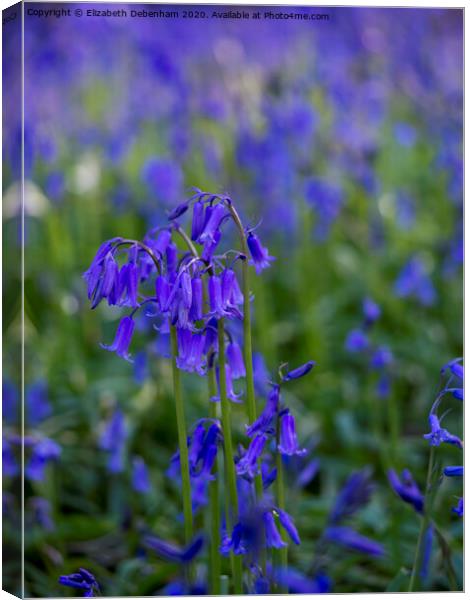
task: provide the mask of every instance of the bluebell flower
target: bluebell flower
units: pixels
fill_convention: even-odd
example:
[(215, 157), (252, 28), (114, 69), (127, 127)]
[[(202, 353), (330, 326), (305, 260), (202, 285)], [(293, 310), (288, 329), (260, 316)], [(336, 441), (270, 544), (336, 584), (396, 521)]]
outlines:
[(10, 477), (16, 476), (19, 472), (19, 466), (14, 455), (13, 449), (11, 445), (8, 440), (4, 437), (2, 440), (2, 472), (3, 476)]
[(391, 387), (391, 381), (390, 376), (386, 373), (382, 373), (377, 383), (376, 388), (377, 395), (381, 398), (385, 398), (389, 396)]
[(118, 326), (114, 340), (111, 345), (101, 344), (101, 347), (106, 350), (114, 352), (119, 356), (129, 362), (132, 362), (129, 352), (128, 352), (132, 337), (135, 325), (133, 318), (130, 316), (124, 316), (121, 320)]
[(76, 589), (83, 590), (83, 597), (95, 597), (95, 593), (100, 591), (100, 587), (95, 578), (89, 571), (83, 568), (79, 568), (78, 573), (74, 573), (70, 575), (64, 575), (60, 576), (58, 582), (62, 585)]
[(49, 462), (57, 460), (60, 456), (61, 452), (61, 447), (54, 441), (48, 438), (42, 438), (33, 446), (31, 456), (25, 467), (25, 474), (28, 479), (36, 481), (42, 481), (44, 478), (44, 469)]
[(289, 536), (296, 545), (300, 545), (300, 539), (299, 535), (292, 518), (288, 513), (276, 507), (275, 512), (277, 513), (280, 523)]
[(118, 473), (124, 471), (124, 456), (127, 434), (127, 429), (124, 415), (120, 409), (116, 409), (104, 429), (100, 438), (99, 444), (101, 449), (109, 453), (109, 457), (107, 465), (108, 470), (112, 473)]
[(311, 360), (297, 368), (290, 371), (283, 376), (282, 381), (285, 382), (295, 379), (301, 378), (302, 377), (310, 372), (316, 363), (312, 360)]
[(58, 171), (53, 171), (46, 176), (45, 184), (44, 186), (46, 195), (53, 201), (57, 202), (59, 200), (63, 197), (65, 190), (65, 181), (64, 177), (62, 173)]
[(452, 508), (452, 512), (453, 512), (459, 516), (459, 517), (463, 517), (464, 511), (464, 502), (462, 497), (460, 498), (459, 498), (457, 506)]
[(5, 422), (12, 424), (18, 423), (19, 415), (19, 395), (17, 387), (7, 378), (4, 376), (2, 383), (2, 415)]
[(255, 352), (253, 355), (253, 374), (256, 393), (263, 397), (267, 392), (269, 388), (269, 382), (271, 377), (268, 369), (265, 362), (264, 358), (261, 353)]
[(260, 274), (264, 269), (269, 267), (271, 262), (275, 260), (275, 258), (270, 256), (267, 248), (263, 247), (257, 235), (252, 232), (249, 232), (247, 238), (248, 247), (252, 258), (251, 259), (250, 264), (254, 265), (257, 274)]
[(216, 232), (219, 232), (219, 229), (223, 221), (229, 214), (225, 206), (221, 203), (212, 206), (208, 206), (206, 209), (205, 221), (204, 226), (197, 240), (199, 243), (204, 244), (208, 242), (213, 244), (216, 240)]
[(123, 265), (119, 273), (119, 285), (116, 302), (122, 306), (128, 306), (134, 308), (139, 306), (137, 298), (140, 272), (138, 265), (134, 262), (130, 262)]
[(304, 466), (300, 470), (296, 478), (295, 484), (300, 488), (305, 488), (315, 477), (319, 471), (320, 463), (319, 459), (315, 458), (314, 459), (308, 460)]
[(366, 297), (363, 302), (363, 312), (366, 325), (369, 326), (375, 322), (379, 318), (381, 314), (381, 310), (379, 306), (370, 298)]
[(374, 556), (379, 557), (384, 555), (384, 549), (382, 545), (358, 533), (354, 530), (348, 527), (342, 526), (329, 526), (325, 531), (324, 537), (328, 540), (350, 549)]
[(460, 364), (461, 358), (457, 358), (445, 364), (441, 369), (442, 376), (448, 369), (452, 375), (454, 375), (463, 381), (464, 375), (464, 370), (462, 365)]
[(464, 472), (464, 467), (462, 466), (448, 466), (443, 469), (443, 474), (448, 477), (457, 477), (463, 476)]
[(33, 426), (37, 425), (52, 414), (52, 408), (49, 402), (47, 383), (42, 380), (38, 380), (27, 387), (25, 403), (26, 419), (29, 425)]
[(287, 588), (291, 594), (312, 594), (327, 593), (331, 591), (332, 584), (330, 578), (323, 574), (318, 574), (312, 578), (307, 577), (292, 567), (284, 569), (276, 569), (274, 572), (274, 578), (280, 585)]
[(176, 361), (178, 368), (190, 372), (195, 372), (202, 376), (206, 371), (206, 358), (204, 354), (205, 342), (206, 344), (205, 335), (201, 333), (193, 333), (187, 329), (177, 328), (177, 335), (178, 355)]
[(361, 352), (367, 348), (369, 344), (369, 341), (366, 335), (361, 329), (355, 329), (351, 330), (346, 339), (345, 343), (345, 347), (347, 351), (352, 352)]
[(462, 441), (456, 436), (450, 433), (445, 429), (440, 427), (440, 421), (436, 414), (431, 413), (429, 416), (429, 421), (431, 428), (431, 432), (423, 436), (424, 438), (429, 440), (430, 445), (434, 446), (438, 446), (442, 443), (446, 443), (460, 447), (458, 448), (463, 448)]
[(202, 279), (198, 276), (192, 278), (191, 283), (191, 303), (189, 313), (189, 317), (192, 322), (197, 321), (203, 319), (203, 288)]
[(306, 449), (299, 448), (297, 439), (295, 419), (288, 411), (283, 413), (280, 418), (280, 441), (278, 447), (279, 452), (284, 455), (291, 456), (295, 454), (301, 456), (307, 453)]
[(144, 544), (155, 552), (159, 556), (164, 559), (174, 563), (183, 564), (191, 562), (201, 551), (204, 545), (204, 539), (202, 535), (195, 536), (191, 542), (185, 548), (180, 548), (170, 543), (151, 535), (146, 535), (143, 540)]
[(423, 513), (424, 501), (423, 495), (414, 480), (409, 470), (405, 469), (402, 473), (401, 480), (393, 469), (390, 469), (387, 474), (391, 487), (397, 494), (401, 498), (406, 502), (412, 505), (416, 512)]
[(424, 306), (430, 306), (434, 304), (436, 299), (436, 292), (431, 280), (428, 275), (423, 262), (418, 257), (414, 257), (404, 266), (397, 279), (394, 286), (394, 290), (397, 297), (401, 298), (408, 297), (414, 297)]
[(263, 513), (263, 520), (265, 529), (266, 541), (266, 548), (275, 548), (279, 549), (288, 545), (283, 541), (278, 529), (277, 528), (272, 511), (267, 511)]
[(330, 524), (336, 524), (340, 522), (344, 519), (351, 516), (368, 503), (374, 490), (371, 480), (370, 468), (365, 468), (350, 475), (337, 497), (330, 513), (329, 520)]
[(227, 345), (226, 352), (227, 361), (229, 365), (231, 370), (232, 376), (235, 379), (241, 378), (246, 376), (246, 371), (243, 357), (241, 349), (239, 345), (234, 341), (233, 341)]
[(382, 369), (390, 364), (393, 360), (393, 356), (391, 352), (388, 347), (384, 346), (379, 346), (375, 351), (372, 356), (370, 360), (370, 365), (372, 369)]
[(136, 355), (134, 361), (134, 378), (136, 382), (140, 385), (144, 383), (149, 376), (149, 368), (146, 351), (139, 351)]
[(30, 501), (31, 506), (34, 516), (36, 523), (46, 531), (52, 531), (56, 528), (52, 519), (52, 508), (50, 502), (46, 498), (40, 497), (33, 497)]
[(325, 240), (333, 223), (337, 218), (341, 210), (343, 202), (343, 194), (339, 186), (326, 179), (316, 177), (312, 177), (307, 180), (305, 191), (307, 201), (314, 209), (316, 213), (318, 221), (316, 225), (315, 231), (317, 238), (321, 241)]
[(144, 494), (148, 493), (151, 489), (148, 471), (147, 467), (144, 461), (141, 457), (137, 456), (133, 458), (132, 468), (133, 466), (132, 475), (132, 486), (135, 491), (139, 493)]
[[(242, 392), (237, 394), (234, 390), (230, 366), (227, 364), (225, 365), (226, 379), (226, 390), (228, 399), (235, 403), (241, 403), (240, 397), (242, 396)], [(218, 389), (218, 395), (210, 399), (217, 402), (220, 401), (220, 378), (219, 367), (216, 368), (216, 373)]]
[(191, 231), (191, 240), (196, 241), (198, 240), (203, 230), (205, 222), (205, 211), (204, 202), (198, 201), (193, 204), (193, 211)]
[(262, 434), (257, 434), (251, 441), (246, 453), (241, 457), (236, 466), (237, 473), (240, 475), (247, 475), (251, 480), (258, 474), (259, 470), (258, 462), (260, 458), (267, 440), (266, 436)]
[(425, 531), (424, 539), (424, 543), (423, 554), (420, 569), (420, 576), (424, 581), (427, 577), (429, 572), (429, 567), (432, 554), (432, 550), (434, 534), (434, 529), (431, 523)]
[(278, 412), (280, 399), (280, 385), (274, 385), (269, 393), (265, 407), (255, 422), (246, 428), (246, 433), (250, 438), (257, 433), (268, 432), (272, 430), (272, 423)]
[(213, 256), (216, 249), (222, 237), (222, 233), (218, 230), (213, 234), (212, 238), (208, 238), (204, 244), (203, 249), (201, 253), (201, 258), (204, 262), (208, 264), (212, 263)]
[(142, 169), (141, 175), (142, 179), (147, 185), (152, 195), (156, 195), (162, 202), (171, 203), (181, 194), (183, 183), (183, 173), (178, 165), (168, 158), (152, 157), (147, 160)]

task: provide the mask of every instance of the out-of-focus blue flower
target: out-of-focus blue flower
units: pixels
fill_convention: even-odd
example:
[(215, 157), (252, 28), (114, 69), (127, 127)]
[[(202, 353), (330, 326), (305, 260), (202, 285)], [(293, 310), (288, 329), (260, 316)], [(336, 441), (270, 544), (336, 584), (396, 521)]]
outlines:
[(400, 122), (395, 124), (394, 128), (394, 132), (395, 138), (400, 145), (408, 148), (413, 146), (415, 144), (417, 136), (416, 129), (408, 123), (404, 122)]
[(133, 362), (130, 357), (129, 350), (129, 346), (131, 342), (135, 324), (134, 319), (130, 316), (124, 316), (121, 320), (118, 326), (114, 340), (111, 345), (101, 344), (101, 347), (106, 350), (114, 352), (119, 356), (129, 362)]
[(440, 421), (436, 414), (431, 413), (429, 416), (429, 421), (431, 428), (430, 433), (423, 435), (424, 438), (429, 440), (430, 445), (434, 446), (438, 446), (442, 443), (446, 443), (460, 447), (458, 448), (463, 448), (462, 441), (456, 436), (450, 433), (445, 429), (440, 427)]
[(227, 345), (226, 351), (227, 361), (230, 367), (233, 379), (237, 379), (246, 376), (246, 371), (241, 349), (239, 345), (233, 341)]
[(33, 497), (30, 502), (34, 515), (35, 520), (44, 530), (48, 531), (52, 531), (56, 528), (52, 519), (52, 508), (50, 502), (46, 498), (40, 497)]
[(101, 435), (99, 444), (101, 449), (109, 453), (109, 457), (107, 465), (109, 472), (114, 473), (121, 473), (124, 469), (124, 456), (127, 434), (127, 429), (124, 414), (120, 409), (116, 409), (110, 419), (107, 423)]
[(368, 326), (374, 323), (379, 318), (381, 314), (381, 310), (377, 303), (375, 303), (370, 297), (366, 297), (363, 302), (363, 312), (366, 325)]
[(426, 530), (424, 538), (424, 544), (422, 560), (420, 568), (420, 576), (424, 581), (427, 577), (429, 572), (429, 567), (432, 554), (432, 550), (434, 534), (434, 529), (431, 523)]
[(141, 457), (137, 456), (133, 458), (132, 485), (134, 490), (139, 493), (144, 494), (149, 493), (151, 488), (148, 471), (147, 467), (144, 461)]
[(400, 298), (413, 297), (419, 301), (424, 306), (430, 306), (434, 304), (436, 300), (436, 291), (423, 263), (421, 259), (417, 257), (413, 257), (403, 268), (395, 282), (394, 289), (396, 296)]
[(385, 346), (379, 346), (375, 351), (371, 358), (370, 363), (371, 368), (376, 369), (382, 369), (390, 364), (393, 360), (393, 356), (389, 348)]
[(302, 377), (310, 372), (316, 363), (312, 360), (311, 360), (297, 368), (290, 371), (283, 376), (282, 381), (285, 382), (295, 379), (301, 378)]
[(19, 395), (17, 387), (8, 379), (5, 376), (2, 382), (2, 415), (5, 422), (11, 424), (17, 424), (19, 417)]
[(374, 556), (379, 557), (386, 554), (382, 545), (364, 536), (359, 534), (354, 530), (348, 527), (342, 526), (329, 526), (325, 531), (325, 538), (330, 541), (350, 549)]
[(16, 460), (14, 455), (12, 446), (6, 438), (3, 438), (2, 443), (2, 472), (3, 476), (10, 477), (16, 476), (19, 472), (19, 466)]
[(257, 274), (259, 275), (264, 269), (269, 267), (271, 262), (275, 260), (275, 258), (269, 255), (267, 248), (263, 247), (257, 235), (252, 232), (249, 232), (247, 238), (248, 247), (251, 255), (251, 259), (250, 264), (254, 265)]
[(329, 520), (330, 524), (336, 524), (340, 522), (344, 519), (351, 516), (368, 503), (374, 490), (371, 480), (370, 468), (365, 468), (350, 475), (337, 497), (330, 513)]
[(348, 335), (345, 342), (345, 347), (347, 351), (355, 353), (364, 351), (369, 345), (369, 341), (365, 333), (360, 329), (353, 329)]
[(377, 383), (376, 389), (377, 395), (381, 398), (385, 398), (389, 396), (391, 387), (391, 381), (390, 376), (386, 373), (382, 373)]
[[(226, 384), (227, 398), (235, 403), (241, 403), (240, 397), (242, 396), (242, 392), (237, 394), (234, 390), (230, 366), (227, 363), (225, 367), (226, 377)], [(216, 369), (216, 373), (218, 388), (218, 395), (210, 399), (217, 402), (220, 401), (220, 374), (218, 366)]]
[(464, 511), (464, 502), (462, 496), (460, 499), (459, 497), (458, 503), (456, 507), (452, 508), (452, 512), (453, 512), (459, 516), (459, 517), (463, 517)]
[(146, 352), (140, 351), (135, 355), (134, 362), (134, 377), (136, 382), (141, 386), (149, 376), (149, 369)]
[(253, 374), (256, 393), (263, 397), (267, 392), (269, 387), (270, 375), (269, 371), (266, 365), (264, 358), (261, 353), (255, 352), (253, 355)]
[(28, 479), (36, 481), (42, 481), (44, 478), (44, 469), (49, 462), (56, 460), (60, 457), (61, 451), (61, 447), (54, 441), (48, 438), (42, 438), (33, 446), (30, 458), (25, 467), (25, 474)]
[(445, 476), (450, 477), (458, 477), (463, 476), (464, 472), (464, 467), (462, 466), (448, 466), (444, 468), (443, 472)]
[(275, 522), (274, 517), (271, 511), (266, 511), (268, 512), (263, 513), (263, 520), (265, 529), (266, 539), (266, 548), (276, 548), (278, 549), (286, 546), (287, 544), (283, 541)]
[(401, 498), (406, 502), (412, 505), (416, 511), (421, 514), (423, 512), (424, 502), (423, 494), (422, 494), (414, 480), (409, 470), (405, 469), (402, 473), (401, 480), (392, 468), (388, 472), (388, 477), (391, 487), (397, 494)]
[(62, 172), (55, 171), (48, 174), (45, 181), (45, 192), (48, 197), (52, 200), (57, 202), (63, 197), (65, 190), (65, 180)]
[(58, 582), (62, 585), (76, 589), (83, 590), (83, 597), (94, 597), (96, 592), (100, 592), (100, 588), (95, 578), (89, 571), (83, 568), (79, 568), (78, 573), (74, 573), (70, 575), (64, 575), (60, 576)]
[(291, 567), (284, 569), (276, 569), (274, 573), (275, 580), (282, 586), (288, 588), (290, 594), (310, 594), (329, 593), (332, 588), (332, 583), (329, 577), (323, 574), (319, 574), (312, 578), (308, 578), (297, 570)]
[(179, 198), (182, 192), (183, 182), (183, 174), (180, 167), (174, 162), (167, 158), (162, 158), (152, 157), (146, 161), (142, 169), (141, 175), (142, 179), (147, 186), (151, 194), (156, 197), (159, 201), (169, 205)]
[(301, 456), (306, 454), (307, 450), (299, 447), (297, 439), (295, 420), (294, 416), (287, 411), (280, 416), (280, 439), (278, 447), (279, 452), (284, 455), (291, 456), (295, 454)]
[(26, 420), (29, 425), (33, 426), (37, 425), (52, 414), (52, 408), (49, 402), (47, 383), (42, 380), (38, 380), (30, 385), (26, 390), (25, 408), (26, 412)]
[(322, 241), (326, 238), (333, 223), (339, 215), (343, 202), (343, 194), (340, 188), (329, 180), (315, 177), (311, 177), (306, 181), (305, 193), (307, 201), (315, 210), (318, 220), (315, 228), (315, 232), (318, 239)]
[(194, 559), (201, 551), (204, 545), (204, 539), (202, 535), (197, 535), (185, 548), (180, 548), (155, 536), (149, 535), (144, 537), (143, 541), (145, 545), (154, 551), (160, 557), (171, 562), (182, 564), (188, 563)]
[(414, 199), (407, 194), (399, 192), (396, 198), (396, 219), (399, 227), (404, 230), (408, 230), (412, 228), (416, 221), (416, 208)]

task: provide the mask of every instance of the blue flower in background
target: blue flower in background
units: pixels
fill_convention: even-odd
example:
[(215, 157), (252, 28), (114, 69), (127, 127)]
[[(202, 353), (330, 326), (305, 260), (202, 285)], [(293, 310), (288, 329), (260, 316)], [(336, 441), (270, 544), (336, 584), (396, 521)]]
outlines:
[(108, 471), (112, 473), (121, 473), (124, 469), (124, 462), (127, 433), (127, 429), (124, 414), (120, 409), (115, 409), (112, 416), (106, 424), (99, 441), (100, 448), (109, 454), (107, 465)]
[(353, 353), (357, 352), (361, 352), (365, 350), (369, 345), (369, 341), (366, 334), (360, 329), (354, 329), (349, 332), (345, 342), (345, 346), (346, 350)]
[(437, 298), (436, 291), (423, 262), (419, 257), (413, 257), (406, 263), (395, 282), (394, 289), (395, 295), (400, 298), (410, 297), (415, 298), (418, 302), (424, 306), (432, 306), (435, 302)]
[(144, 461), (141, 457), (137, 456), (133, 458), (132, 465), (133, 469), (132, 472), (132, 485), (134, 490), (139, 493), (144, 494), (149, 493), (151, 489), (150, 481), (147, 467)]
[(170, 205), (179, 199), (183, 191), (183, 174), (181, 169), (178, 164), (167, 158), (162, 158), (152, 157), (147, 160), (142, 169), (141, 176), (143, 181), (147, 186), (151, 195), (167, 205)]
[(38, 380), (26, 388), (25, 409), (25, 417), (29, 425), (33, 426), (37, 425), (52, 414), (52, 408), (49, 402), (48, 395), (48, 390), (47, 383), (42, 380)]
[(79, 568), (78, 573), (74, 573), (70, 575), (64, 575), (60, 576), (58, 582), (62, 585), (76, 589), (83, 590), (83, 597), (95, 597), (95, 593), (100, 591), (99, 585), (94, 576), (87, 570), (83, 568)]
[(61, 454), (61, 447), (54, 441), (48, 438), (42, 438), (34, 444), (29, 460), (25, 466), (25, 474), (28, 479), (35, 481), (43, 481), (45, 473), (44, 472), (46, 466), (49, 462), (57, 460)]
[(412, 505), (416, 512), (421, 513), (423, 512), (424, 498), (422, 493), (415, 482), (409, 470), (405, 469), (402, 473), (401, 480), (392, 468), (388, 472), (388, 479), (393, 490), (406, 502)]
[(343, 204), (343, 193), (339, 186), (331, 182), (331, 180), (326, 178), (312, 177), (306, 181), (305, 193), (307, 201), (314, 209), (317, 217), (317, 222), (315, 228), (315, 234), (320, 241), (324, 241), (328, 236), (330, 228), (339, 215), (341, 209)]
[(328, 526), (324, 534), (325, 538), (330, 541), (352, 550), (378, 557), (384, 556), (385, 552), (383, 546), (367, 537), (359, 534), (356, 531), (349, 527), (341, 526)]

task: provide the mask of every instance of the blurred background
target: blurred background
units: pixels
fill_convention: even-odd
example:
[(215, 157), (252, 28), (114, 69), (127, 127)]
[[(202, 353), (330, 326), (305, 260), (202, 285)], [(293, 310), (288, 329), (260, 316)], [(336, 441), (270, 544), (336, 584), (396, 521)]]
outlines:
[[(253, 273), (255, 348), (258, 363), (274, 374), (282, 361), (294, 366), (314, 358), (315, 372), (294, 386), (287, 400), (298, 418), (299, 438), (319, 464), (318, 472), (302, 487), (291, 485), (289, 503), (304, 543), (291, 551), (291, 563), (306, 572), (335, 495), (352, 472), (369, 465), (377, 488), (370, 503), (358, 516), (361, 531), (385, 545), (388, 557), (379, 560), (344, 550), (330, 550), (329, 569), (335, 592), (384, 591), (403, 566), (411, 566), (419, 522), (411, 508), (399, 500), (387, 482), (386, 467), (409, 468), (422, 489), (426, 477), (428, 413), (438, 388), (440, 366), (462, 354), (463, 167), (462, 158), (463, 11), (430, 9), (300, 8), (296, 12), (328, 14), (329, 19), (300, 21), (211, 19), (214, 6), (196, 6), (207, 17), (183, 19), (183, 6), (160, 8), (179, 12), (179, 19), (25, 16), (25, 376), (26, 482), (25, 594), (31, 596), (65, 596), (74, 591), (58, 586), (58, 576), (85, 567), (95, 573), (105, 595), (158, 595), (176, 575), (177, 568), (142, 550), (139, 537), (143, 527), (176, 542), (181, 541), (180, 492), (165, 474), (177, 440), (168, 360), (163, 357), (157, 334), (142, 321), (131, 347), (136, 362), (129, 364), (98, 346), (112, 339), (121, 310), (102, 306), (91, 312), (82, 276), (102, 241), (117, 236), (141, 239), (147, 230), (165, 222), (167, 212), (191, 194), (191, 186), (230, 194), (249, 225), (261, 224), (257, 232), (276, 260), (260, 277)], [(21, 320), (19, 253), (21, 162), (17, 151), (21, 133), (17, 51), (18, 33), (4, 37), (3, 246), (4, 408), (4, 589), (19, 591), (19, 446), (14, 438), (19, 412)], [(447, 537), (458, 585), (461, 590), (462, 523), (451, 511), (461, 493), (458, 481), (444, 481), (436, 500), (437, 519)], [(194, 375), (184, 377), (188, 423), (207, 415), (204, 381)], [(441, 556), (437, 550), (428, 589), (449, 589)], [(380, 308), (380, 318), (365, 328), (363, 302), (370, 297)], [(148, 468), (149, 484), (139, 490), (133, 478), (140, 460)], [(446, 418), (446, 427), (458, 435), (462, 432), (459, 405)], [(444, 464), (461, 464), (458, 450), (438, 448)], [(234, 409), (235, 429), (243, 434), (244, 407)], [(112, 427), (119, 447), (110, 449), (103, 440)], [(370, 360), (370, 348), (387, 353), (377, 364)], [(358, 338), (366, 329), (370, 346), (364, 351)], [(61, 9), (61, 4), (34, 4), (34, 9)], [(94, 9), (137, 7), (92, 4)], [(109, 467), (113, 451), (120, 468)]]

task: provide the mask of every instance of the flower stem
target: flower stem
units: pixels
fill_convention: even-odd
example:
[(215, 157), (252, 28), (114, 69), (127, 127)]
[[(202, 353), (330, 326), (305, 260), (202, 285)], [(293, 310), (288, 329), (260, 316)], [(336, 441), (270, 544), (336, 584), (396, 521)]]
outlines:
[[(210, 558), (209, 569), (211, 588), (210, 594), (214, 595), (221, 595), (221, 559), (219, 551), (220, 541), (220, 515), (219, 492), (219, 484), (217, 472), (217, 460), (214, 466), (214, 478), (209, 484), (209, 500), (210, 522)], [(209, 398), (213, 398), (217, 392), (214, 366), (208, 369), (208, 384)], [(209, 401), (209, 414), (210, 418), (217, 418), (217, 403)]]
[(422, 562), (425, 537), (425, 533), (430, 523), (431, 501), (431, 496), (429, 492), (431, 487), (431, 483), (434, 463), (435, 447), (431, 446), (429, 456), (427, 476), (423, 504), (423, 514), (421, 519), (421, 523), (415, 554), (414, 560), (408, 591), (412, 592), (419, 581), (418, 572)]
[(193, 536), (193, 520), (191, 498), (191, 491), (186, 427), (183, 398), (182, 395), (180, 373), (176, 363), (177, 349), (176, 329), (172, 325), (170, 329), (171, 344), (173, 381), (178, 437), (181, 471), (184, 523), (185, 539), (186, 543), (190, 542)]
[[(225, 343), (224, 322), (221, 318), (218, 322), (218, 345), (219, 367), (219, 385), (222, 423), (224, 443), (225, 463), (230, 504), (230, 512), (232, 519), (232, 523), (227, 523), (227, 530), (231, 529), (231, 525), (237, 522), (239, 510), (238, 503), (238, 495), (236, 481), (236, 476), (230, 425), (230, 405), (227, 397), (226, 380)], [(234, 591), (237, 594), (243, 594), (242, 581), (241, 557), (236, 554), (233, 558), (233, 569)]]

